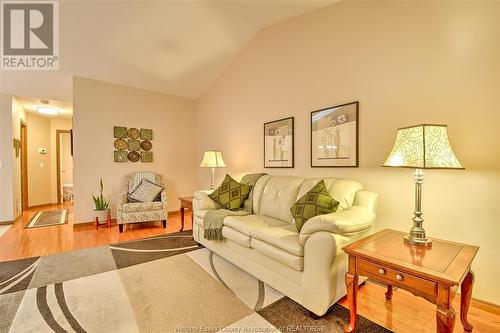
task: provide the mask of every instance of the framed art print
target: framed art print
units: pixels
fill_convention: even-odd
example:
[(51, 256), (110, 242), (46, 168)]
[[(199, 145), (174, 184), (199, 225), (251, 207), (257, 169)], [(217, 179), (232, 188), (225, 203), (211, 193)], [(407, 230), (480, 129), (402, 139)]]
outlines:
[(359, 167), (358, 154), (359, 103), (359, 102), (353, 102), (311, 112), (311, 167)]
[(269, 168), (294, 168), (294, 117), (293, 117), (283, 119), (266, 123), (264, 125), (264, 167)]

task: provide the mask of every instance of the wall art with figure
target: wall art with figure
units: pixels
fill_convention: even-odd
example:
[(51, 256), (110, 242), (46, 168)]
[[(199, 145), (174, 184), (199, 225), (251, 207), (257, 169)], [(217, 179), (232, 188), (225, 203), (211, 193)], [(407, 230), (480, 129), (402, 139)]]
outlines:
[(323, 109), (311, 112), (311, 167), (358, 167), (358, 132), (359, 122), (358, 118), (359, 106), (359, 102), (353, 102)]
[(294, 168), (294, 117), (283, 119), (266, 123), (264, 125), (264, 167), (269, 168)]

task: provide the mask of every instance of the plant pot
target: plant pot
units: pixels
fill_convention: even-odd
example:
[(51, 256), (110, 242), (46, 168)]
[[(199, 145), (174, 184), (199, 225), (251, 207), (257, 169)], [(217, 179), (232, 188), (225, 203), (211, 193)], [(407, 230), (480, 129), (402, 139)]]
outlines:
[(94, 219), (97, 218), (99, 224), (104, 224), (108, 221), (107, 220), (111, 210), (107, 209), (105, 210), (94, 210)]

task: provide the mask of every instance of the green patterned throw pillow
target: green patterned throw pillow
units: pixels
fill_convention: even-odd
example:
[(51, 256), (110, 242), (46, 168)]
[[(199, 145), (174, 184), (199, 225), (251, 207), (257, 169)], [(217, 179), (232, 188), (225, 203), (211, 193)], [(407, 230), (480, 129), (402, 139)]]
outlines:
[(339, 204), (328, 192), (323, 179), (321, 181), (299, 199), (297, 201), (290, 209), (290, 211), (295, 220), (296, 227), (299, 232), (307, 220), (315, 216), (325, 214), (332, 213), (336, 211)]
[(224, 208), (230, 210), (236, 210), (240, 208), (242, 204), (248, 196), (250, 191), (250, 187), (244, 184), (240, 184), (228, 175), (227, 174), (220, 186), (209, 195), (210, 198), (220, 204)]

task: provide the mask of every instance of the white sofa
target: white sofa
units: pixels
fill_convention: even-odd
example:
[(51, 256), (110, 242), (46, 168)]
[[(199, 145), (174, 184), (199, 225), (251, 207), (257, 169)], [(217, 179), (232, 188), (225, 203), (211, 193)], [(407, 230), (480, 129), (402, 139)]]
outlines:
[[(357, 182), (345, 179), (325, 178), (308, 179), (300, 177), (272, 176), (264, 176), (259, 179), (254, 188), (253, 201), (253, 214), (245, 216), (229, 216), (224, 219), (223, 241), (209, 241), (204, 239), (203, 216), (208, 210), (219, 209), (219, 205), (208, 197), (208, 191), (196, 191), (193, 203), (194, 217), (193, 236), (196, 241), (302, 305), (314, 315), (323, 316), (331, 305), (347, 293), (343, 278), (347, 269), (347, 256), (340, 248), (367, 235), (376, 217), (377, 193), (362, 190), (362, 185)], [(340, 202), (338, 211), (331, 214), (317, 216), (308, 220), (299, 234), (289, 208), (321, 179), (325, 180), (329, 193)]]

